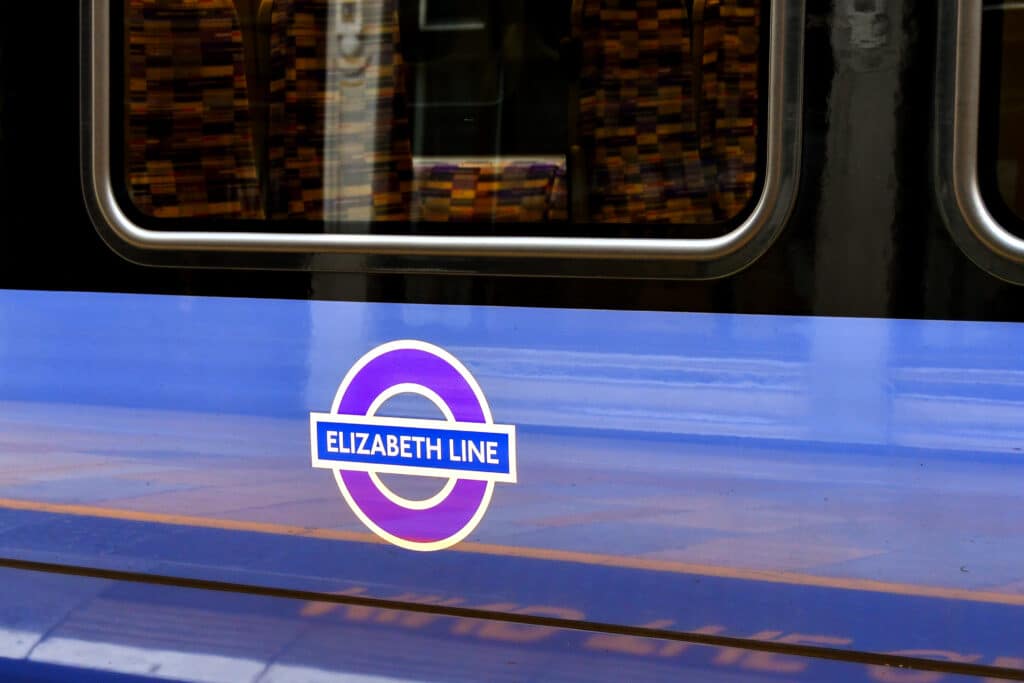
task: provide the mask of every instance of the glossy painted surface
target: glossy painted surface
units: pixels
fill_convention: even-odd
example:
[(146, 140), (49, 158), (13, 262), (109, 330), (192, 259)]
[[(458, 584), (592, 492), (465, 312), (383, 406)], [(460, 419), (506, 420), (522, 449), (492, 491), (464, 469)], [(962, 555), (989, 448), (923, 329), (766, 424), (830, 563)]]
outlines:
[(982, 680), (938, 673), (902, 671), (882, 666), (827, 661), (652, 639), (427, 615), (418, 613), (218, 593), (0, 570), (0, 582), (11, 591), (0, 605), (0, 677), (7, 681), (22, 677), (37, 681), (137, 681), (165, 679), (228, 683), (318, 683), (341, 680), (359, 683), (389, 683), (482, 681), (666, 681), (695, 680), (722, 683), (774, 681), (901, 682)]
[[(718, 633), (767, 640), (801, 634), (850, 650), (949, 650), (985, 662), (1024, 655), (1018, 636), (1024, 613), (1024, 490), (1019, 417), (1024, 409), (1024, 327), (1002, 324), (452, 307), (24, 292), (0, 294), (0, 422), (0, 554), (7, 557), (427, 603), (453, 604), (580, 620)], [(448, 551), (423, 555), (379, 543), (347, 509), (330, 474), (309, 467), (308, 412), (325, 410), (348, 367), (371, 347), (407, 337), (442, 345), (462, 360), (478, 379), (497, 419), (519, 429), (519, 483), (499, 486), (487, 515), (467, 541)], [(432, 407), (396, 399), (387, 412), (408, 417), (440, 417)], [(433, 493), (398, 482), (396, 489), (413, 496)]]

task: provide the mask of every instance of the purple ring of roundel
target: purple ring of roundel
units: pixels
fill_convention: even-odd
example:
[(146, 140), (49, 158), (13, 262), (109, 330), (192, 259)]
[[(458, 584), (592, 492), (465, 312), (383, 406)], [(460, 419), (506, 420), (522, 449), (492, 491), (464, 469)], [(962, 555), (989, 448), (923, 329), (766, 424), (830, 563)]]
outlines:
[[(365, 415), (376, 398), (387, 389), (400, 383), (416, 383), (434, 391), (449, 407), (456, 422), (486, 422), (484, 412), (473, 389), (461, 373), (443, 358), (419, 349), (395, 349), (374, 358), (353, 377), (338, 405), (337, 414)], [(484, 481), (459, 479), (447, 497), (430, 509), (412, 510), (396, 504), (383, 495), (367, 472), (341, 471), (340, 475), (352, 499), (365, 515), (387, 533), (410, 542), (431, 543), (449, 539), (466, 527), (476, 514), (485, 497), (488, 484)]]

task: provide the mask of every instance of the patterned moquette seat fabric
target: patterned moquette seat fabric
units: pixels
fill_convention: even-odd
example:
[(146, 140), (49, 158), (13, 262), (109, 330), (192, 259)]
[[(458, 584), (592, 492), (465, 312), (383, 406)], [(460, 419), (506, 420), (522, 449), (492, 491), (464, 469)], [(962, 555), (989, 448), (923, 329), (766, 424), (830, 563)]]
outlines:
[(262, 218), (257, 168), (254, 157), (242, 35), (233, 0), (128, 0), (126, 15), (128, 34), (127, 180), (132, 201), (142, 213), (161, 218), (212, 217), (233, 218)]
[(586, 174), (586, 204), (591, 220), (602, 222), (700, 224), (732, 219), (747, 204), (756, 178), (757, 63), (758, 53), (759, 0), (694, 0), (695, 16), (691, 18), (686, 0), (573, 0), (573, 28), (582, 49), (579, 114), (579, 137)]
[[(408, 221), (412, 180), (412, 156), (396, 0), (366, 0), (356, 3), (333, 0), (266, 0), (271, 3), (270, 62), (270, 111), (268, 152), (270, 172), (270, 192), (274, 216), (333, 222)], [(338, 35), (339, 24), (359, 25), (357, 37)], [(341, 15), (354, 9), (359, 13), (352, 16)]]
[(685, 0), (574, 0), (573, 25), (582, 50), (580, 79), (579, 136), (585, 167), (590, 219), (599, 222), (634, 222), (703, 223), (715, 220), (702, 162), (696, 98), (697, 76), (692, 57), (691, 29)]
[(712, 176), (710, 180), (717, 219), (726, 221), (742, 212), (752, 197), (757, 180), (759, 103), (759, 61), (761, 0), (704, 0), (703, 34), (704, 38), (703, 90), (704, 114), (702, 136), (705, 157), (710, 154)]
[(563, 160), (527, 159), (493, 160), (429, 160), (415, 165), (414, 218), (419, 221), (438, 222), (536, 222), (563, 221), (567, 219), (567, 197), (565, 181), (565, 164)]

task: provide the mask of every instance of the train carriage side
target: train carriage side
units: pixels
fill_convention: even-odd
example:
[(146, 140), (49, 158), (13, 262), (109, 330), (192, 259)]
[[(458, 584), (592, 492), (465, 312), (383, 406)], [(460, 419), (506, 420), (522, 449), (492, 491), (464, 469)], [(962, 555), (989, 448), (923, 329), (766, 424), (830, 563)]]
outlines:
[(0, 675), (4, 680), (393, 681), (525, 680), (898, 681), (1024, 680), (1024, 188), (1021, 3), (981, 0), (82, 0), (71, 6), (9, 1), (0, 28)]

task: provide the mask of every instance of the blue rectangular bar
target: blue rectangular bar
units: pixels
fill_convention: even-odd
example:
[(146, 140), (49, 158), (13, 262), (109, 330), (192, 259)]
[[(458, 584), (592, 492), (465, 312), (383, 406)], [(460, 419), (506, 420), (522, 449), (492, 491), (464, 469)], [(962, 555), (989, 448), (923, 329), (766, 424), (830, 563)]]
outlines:
[(321, 461), (355, 464), (361, 468), (370, 466), (386, 468), (398, 467), (422, 470), (441, 470), (494, 475), (511, 475), (510, 434), (498, 431), (386, 424), (349, 423), (340, 416), (337, 420), (316, 420), (317, 459)]

